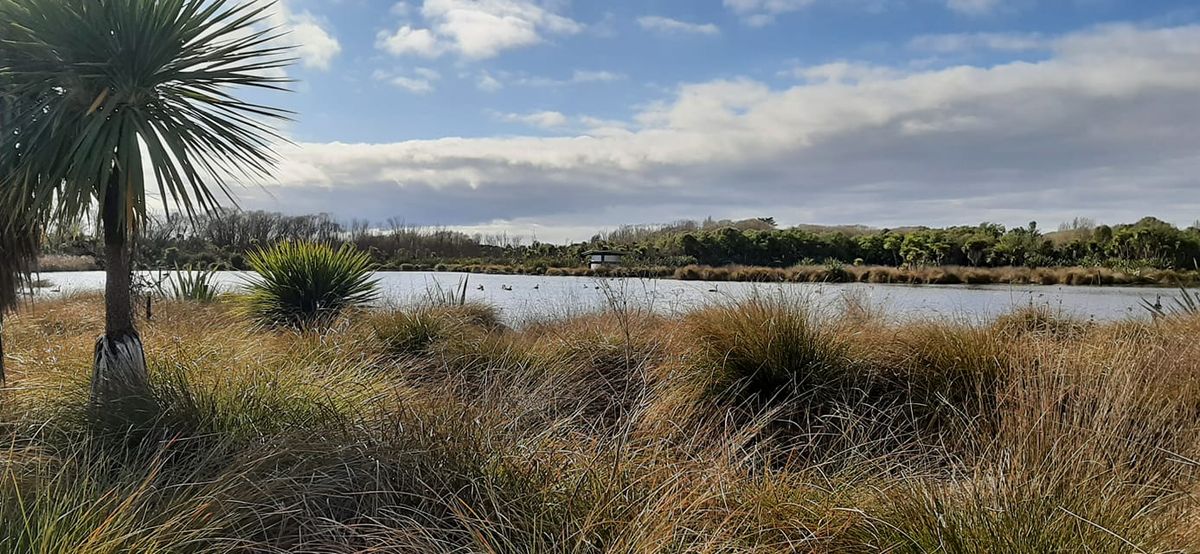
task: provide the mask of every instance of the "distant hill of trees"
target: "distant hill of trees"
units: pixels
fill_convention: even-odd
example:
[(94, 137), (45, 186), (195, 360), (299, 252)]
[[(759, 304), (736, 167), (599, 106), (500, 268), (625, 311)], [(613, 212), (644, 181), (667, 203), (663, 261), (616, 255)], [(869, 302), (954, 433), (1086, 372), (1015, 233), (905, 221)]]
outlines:
[[(326, 215), (291, 216), (258, 211), (228, 211), (191, 220), (179, 217), (153, 219), (138, 239), (136, 260), (141, 268), (212, 267), (243, 269), (247, 252), (285, 240), (355, 244), (385, 269), (421, 269), (443, 264), (491, 264), (539, 268), (580, 266), (585, 250), (608, 247), (629, 252), (629, 265), (679, 267), (695, 264), (715, 266), (734, 265), (777, 267), (829, 263), (896, 266), (927, 266), (950, 265), (982, 267), (1018, 266), (1031, 267), (1083, 266), (1088, 267), (1196, 269), (1200, 262), (1200, 225), (1182, 229), (1150, 216), (1131, 224), (1099, 225), (1082, 217), (1047, 233), (1034, 222), (1010, 229), (995, 223), (941, 228), (915, 227), (876, 229), (863, 226), (813, 226), (779, 227), (773, 219), (681, 221), (658, 225), (628, 225), (595, 235), (588, 241), (563, 245), (531, 241), (517, 236), (469, 234), (445, 228), (409, 226), (397, 220), (378, 226), (359, 221), (344, 224)], [(55, 228), (44, 238), (44, 254), (94, 255), (101, 250), (96, 237), (81, 225)]]

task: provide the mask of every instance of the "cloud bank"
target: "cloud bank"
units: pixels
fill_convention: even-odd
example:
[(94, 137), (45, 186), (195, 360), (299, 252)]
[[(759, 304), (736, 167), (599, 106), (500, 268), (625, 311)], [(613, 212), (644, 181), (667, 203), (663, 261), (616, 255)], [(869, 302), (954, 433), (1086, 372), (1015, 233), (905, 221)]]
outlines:
[(308, 143), (284, 150), (278, 185), (245, 189), (243, 206), (299, 212), (324, 211), (346, 218), (402, 217), (412, 223), (472, 226), (506, 222), (518, 228), (534, 220), (549, 227), (541, 236), (566, 239), (580, 227), (713, 215), (720, 217), (775, 216), (785, 223), (967, 223), (987, 219), (1016, 223), (1035, 215), (1050, 224), (1079, 215), (1126, 221), (1150, 212), (1188, 224), (1200, 208), (1200, 26), (1153, 29), (1111, 25), (1047, 40), (1048, 57), (987, 67), (961, 66), (922, 70), (862, 66), (847, 62), (794, 70), (797, 81), (785, 88), (745, 78), (682, 85), (669, 97), (641, 108), (629, 120), (605, 127), (607, 132), (555, 137), (450, 138), (381, 144)]

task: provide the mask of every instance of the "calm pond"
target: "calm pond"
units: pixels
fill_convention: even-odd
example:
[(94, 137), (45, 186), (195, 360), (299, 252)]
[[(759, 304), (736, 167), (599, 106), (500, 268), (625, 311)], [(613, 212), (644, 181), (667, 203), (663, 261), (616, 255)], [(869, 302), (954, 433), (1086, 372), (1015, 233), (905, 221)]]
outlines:
[[(647, 307), (670, 316), (717, 302), (728, 302), (757, 293), (794, 295), (811, 300), (817, 306), (838, 308), (848, 295), (879, 307), (890, 317), (898, 319), (927, 318), (952, 318), (980, 322), (1017, 308), (1032, 305), (1048, 306), (1055, 311), (1098, 320), (1148, 317), (1141, 300), (1155, 301), (1158, 296), (1166, 306), (1179, 291), (1172, 289), (1121, 287), (1021, 286), (996, 285), (982, 286), (924, 286), (864, 284), (768, 284), (637, 279), (470, 274), (467, 286), (467, 300), (481, 301), (499, 308), (506, 323), (517, 326), (524, 322), (568, 316), (602, 309), (615, 296), (634, 306)], [(385, 304), (404, 304), (429, 298), (436, 291), (458, 288), (467, 274), (415, 272), (378, 272)], [(50, 286), (39, 291), (38, 296), (102, 290), (104, 283), (103, 272), (43, 273)], [(248, 274), (237, 272), (220, 272), (216, 279), (224, 290), (237, 290)]]

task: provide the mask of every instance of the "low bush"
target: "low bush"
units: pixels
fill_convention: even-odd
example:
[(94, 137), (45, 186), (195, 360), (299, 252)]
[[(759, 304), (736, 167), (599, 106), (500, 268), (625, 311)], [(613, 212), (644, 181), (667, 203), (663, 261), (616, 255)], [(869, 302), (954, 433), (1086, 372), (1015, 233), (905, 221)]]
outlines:
[(246, 312), (262, 324), (273, 326), (302, 327), (327, 324), (348, 308), (365, 306), (375, 300), (378, 294), (378, 281), (372, 277), (372, 264), (368, 255), (346, 245), (336, 250), (325, 244), (284, 242), (268, 249), (257, 251), (248, 256), (247, 263), (258, 276), (249, 280), (245, 304)]

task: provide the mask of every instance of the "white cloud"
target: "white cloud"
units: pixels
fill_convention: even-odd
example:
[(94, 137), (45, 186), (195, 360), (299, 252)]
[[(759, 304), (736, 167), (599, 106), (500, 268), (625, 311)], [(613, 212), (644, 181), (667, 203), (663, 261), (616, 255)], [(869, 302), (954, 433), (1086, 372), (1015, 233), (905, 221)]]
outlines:
[(481, 90), (488, 92), (494, 92), (503, 89), (504, 85), (500, 80), (493, 76), (488, 71), (484, 71), (479, 74), (477, 82), (477, 87)]
[(504, 51), (531, 46), (544, 41), (546, 35), (570, 35), (583, 31), (582, 25), (532, 0), (424, 0), (420, 13), (429, 28), (419, 28), (405, 22), (395, 32), (382, 31), (377, 38), (377, 47), (395, 55), (415, 55), (434, 57), (451, 51), (469, 59), (485, 59), (495, 57)]
[(476, 87), (486, 91), (494, 91), (509, 86), (540, 87), (552, 88), (593, 83), (607, 83), (625, 80), (629, 77), (625, 74), (602, 70), (590, 70), (578, 69), (573, 71), (569, 77), (563, 78), (556, 78), (503, 71), (491, 72), (485, 70), (480, 72)]
[(333, 59), (340, 54), (342, 48), (340, 42), (328, 31), (323, 27), (323, 23), (308, 11), (293, 13), (283, 1), (275, 5), (275, 10), (270, 17), (270, 24), (289, 32), (286, 41), (295, 48), (295, 53), (305, 67), (321, 70), (327, 70), (331, 67)]
[(951, 54), (982, 50), (1017, 52), (1048, 49), (1053, 46), (1052, 42), (1042, 35), (1034, 33), (961, 33), (955, 34), (922, 35), (912, 39), (909, 43), (909, 47), (916, 50), (945, 54)]
[(495, 114), (497, 118), (503, 121), (518, 123), (544, 129), (551, 129), (565, 126), (568, 122), (568, 118), (562, 113), (555, 111), (541, 111), (525, 114), (505, 113), (507, 114)]
[[(777, 16), (806, 9), (817, 5), (832, 6), (840, 8), (848, 8), (868, 13), (879, 13), (895, 6), (905, 6), (905, 0), (723, 0), (724, 6), (741, 17), (744, 22), (751, 26), (763, 26), (773, 23)], [(1004, 0), (939, 0), (949, 9), (961, 14), (977, 16), (992, 13), (1004, 5)]]
[(721, 30), (714, 24), (700, 24), (682, 21), (662, 16), (645, 16), (637, 18), (637, 22), (640, 27), (646, 30), (663, 34), (684, 34), (719, 35)]
[(948, 8), (956, 12), (968, 15), (982, 15), (990, 13), (1002, 5), (1002, 0), (946, 0), (946, 4)]
[(627, 77), (625, 75), (608, 71), (584, 70), (575, 70), (569, 82), (575, 84), (597, 82), (610, 82), (623, 80)]
[(906, 72), (890, 67), (842, 61), (814, 66), (802, 66), (783, 72), (783, 75), (805, 80), (811, 83), (825, 83), (846, 84), (861, 83), (894, 79), (901, 76)]
[(498, 220), (527, 221), (574, 227), (741, 213), (773, 215), (782, 221), (954, 224), (990, 219), (1018, 224), (1033, 218), (1045, 221), (1084, 213), (1110, 221), (1135, 219), (1148, 213), (1187, 223), (1200, 208), (1195, 192), (1200, 171), (1200, 106), (1200, 26), (1154, 29), (1115, 25), (1052, 39), (1046, 60), (1013, 62), (990, 66), (887, 71), (849, 62), (810, 68), (805, 81), (783, 89), (745, 78), (684, 85), (670, 98), (646, 106), (625, 124), (589, 120), (611, 132), (562, 137), (449, 138), (381, 144), (304, 144), (284, 150), (277, 204), (251, 189), (243, 205), (293, 211), (326, 211), (333, 205), (345, 216), (381, 219), (399, 214), (421, 224), (475, 225)]
[(415, 29), (407, 25), (402, 25), (393, 33), (381, 32), (377, 37), (377, 47), (397, 56), (414, 55), (430, 58), (440, 56), (446, 48), (429, 29)]
[(428, 94), (435, 90), (435, 83), (441, 79), (441, 74), (435, 70), (429, 68), (417, 67), (412, 70), (409, 75), (400, 74), (381, 70), (374, 71), (373, 78), (380, 81), (386, 82), (396, 87), (415, 94)]
[(724, 0), (724, 5), (740, 16), (749, 24), (753, 26), (759, 26), (771, 23), (777, 15), (801, 10), (814, 4), (817, 0)]
[(631, 133), (629, 129), (631, 125), (629, 122), (600, 118), (592, 116), (581, 116), (578, 121), (585, 127), (587, 136), (616, 136), (627, 135)]

